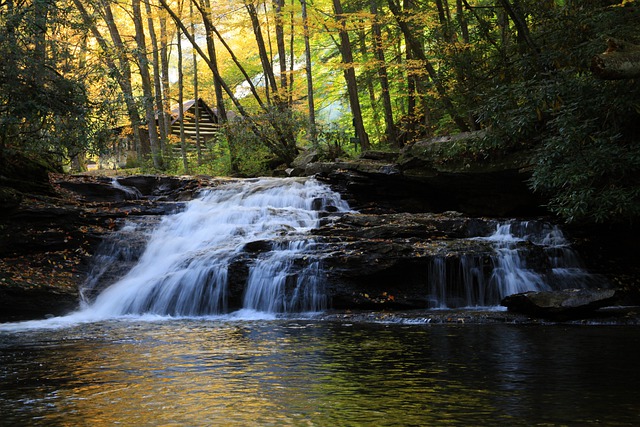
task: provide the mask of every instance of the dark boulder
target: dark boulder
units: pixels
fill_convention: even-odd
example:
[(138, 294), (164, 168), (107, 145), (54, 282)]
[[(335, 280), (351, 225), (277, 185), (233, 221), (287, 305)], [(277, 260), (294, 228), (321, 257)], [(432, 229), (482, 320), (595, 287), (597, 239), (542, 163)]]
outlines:
[(527, 292), (508, 296), (502, 300), (501, 305), (507, 307), (509, 311), (525, 314), (535, 317), (545, 318), (551, 320), (562, 321), (593, 316), (597, 309), (618, 303), (618, 293), (612, 289), (566, 289), (566, 290), (542, 292)]
[(77, 310), (79, 306), (79, 299), (77, 290), (71, 289), (66, 290), (51, 286), (11, 287), (0, 286), (0, 322), (9, 321), (15, 321), (42, 318), (49, 316), (58, 316), (67, 314), (72, 311)]

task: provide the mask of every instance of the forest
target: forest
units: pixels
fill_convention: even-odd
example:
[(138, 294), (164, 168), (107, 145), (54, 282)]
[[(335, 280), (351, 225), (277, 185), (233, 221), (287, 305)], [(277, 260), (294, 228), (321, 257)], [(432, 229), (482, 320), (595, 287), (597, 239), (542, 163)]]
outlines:
[[(134, 168), (145, 173), (259, 176), (291, 163), (302, 150), (316, 150), (325, 160), (354, 156), (369, 150), (398, 151), (422, 139), (473, 131), (480, 135), (469, 143), (444, 145), (438, 149), (441, 162), (459, 158), (474, 162), (523, 151), (529, 159), (531, 189), (548, 197), (550, 211), (567, 221), (632, 223), (640, 218), (640, 44), (637, 31), (640, 14), (639, 2), (624, 0), (266, 0), (0, 0), (0, 159), (15, 153), (44, 161), (61, 171), (83, 171), (94, 162), (117, 168)], [(201, 110), (184, 111), (188, 101), (203, 99), (216, 121), (214, 135), (200, 136)]]

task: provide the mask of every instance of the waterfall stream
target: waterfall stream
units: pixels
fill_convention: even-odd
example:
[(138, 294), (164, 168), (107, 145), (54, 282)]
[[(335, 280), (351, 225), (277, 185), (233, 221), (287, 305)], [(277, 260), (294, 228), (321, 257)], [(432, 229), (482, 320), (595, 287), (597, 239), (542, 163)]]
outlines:
[[(87, 309), (99, 318), (132, 314), (150, 314), (180, 316), (196, 316), (226, 313), (229, 299), (245, 297), (242, 306), (246, 309), (275, 313), (295, 311), (317, 311), (326, 308), (326, 301), (318, 280), (318, 261), (304, 259), (316, 243), (305, 234), (318, 225), (323, 211), (348, 211), (348, 206), (334, 191), (312, 179), (262, 179), (241, 181), (223, 185), (206, 191), (201, 197), (188, 203), (184, 211), (165, 217), (149, 235), (145, 248), (130, 271), (99, 294)], [(235, 292), (230, 275), (246, 274), (244, 289)], [(109, 251), (123, 250), (111, 247)]]
[[(99, 318), (127, 315), (195, 316), (224, 314), (242, 307), (246, 311), (268, 313), (294, 313), (325, 310), (328, 306), (328, 296), (324, 290), (322, 266), (316, 251), (318, 243), (307, 233), (318, 226), (321, 218), (331, 212), (348, 212), (349, 208), (339, 195), (313, 179), (262, 179), (232, 182), (207, 190), (198, 198), (186, 204), (182, 212), (164, 217), (159, 223), (132, 220), (110, 239), (107, 247), (96, 256), (97, 263), (82, 293), (90, 303), (86, 310)], [(520, 292), (589, 287), (594, 280), (584, 269), (559, 228), (543, 221), (498, 221), (492, 235), (467, 238), (487, 249), (463, 253), (447, 252), (433, 256), (429, 262), (426, 287), (431, 308), (483, 307), (498, 306), (504, 297)]]
[(446, 256), (435, 257), (430, 263), (429, 274), (429, 284), (431, 305), (437, 308), (497, 306), (505, 296), (530, 291), (546, 291), (573, 288), (586, 288), (605, 283), (602, 278), (591, 274), (583, 267), (578, 255), (571, 247), (559, 227), (544, 222), (534, 221), (514, 221), (497, 223), (495, 233), (485, 237), (476, 237), (472, 239), (491, 243), (493, 250), (492, 255), (472, 254), (461, 255), (456, 263), (447, 262)]

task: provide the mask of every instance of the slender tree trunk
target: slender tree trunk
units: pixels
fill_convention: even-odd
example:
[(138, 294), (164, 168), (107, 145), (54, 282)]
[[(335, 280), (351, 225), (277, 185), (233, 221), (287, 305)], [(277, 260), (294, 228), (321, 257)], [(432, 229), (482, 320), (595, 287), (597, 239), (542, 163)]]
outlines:
[[(211, 9), (210, 0), (203, 0), (203, 8), (197, 2), (193, 2), (201, 14), (205, 28), (207, 45), (207, 51), (209, 55), (210, 63), (210, 68), (214, 76), (214, 88), (216, 96), (216, 108), (217, 122), (220, 126), (220, 130), (225, 130), (225, 125), (227, 122), (227, 114), (224, 102), (223, 92), (224, 86), (218, 70), (217, 57), (214, 35), (215, 33), (221, 40), (222, 38), (213, 25), (207, 12)], [(235, 141), (228, 134), (227, 141), (229, 150), (230, 162), (230, 171), (233, 176), (239, 174), (239, 165), (240, 160), (238, 155)], [(232, 94), (225, 90), (236, 106), (239, 104)]]
[(523, 47), (527, 46), (534, 54), (539, 52), (538, 48), (532, 38), (521, 7), (518, 0), (513, 0), (510, 2), (507, 0), (500, 0), (500, 3), (513, 22), (517, 30), (517, 36), (518, 44)]
[(344, 71), (344, 75), (347, 87), (356, 135), (361, 145), (362, 151), (369, 150), (370, 146), (367, 134), (365, 130), (362, 115), (358, 94), (354, 64), (350, 41), (346, 28), (346, 21), (340, 0), (333, 0), (334, 11), (336, 15), (336, 19), (340, 26), (339, 32), (340, 38), (340, 49), (343, 63), (345, 66)]
[(274, 96), (276, 104), (280, 103), (278, 92), (278, 88), (270, 59), (266, 47), (259, 20), (257, 11), (254, 5), (247, 0), (245, 0), (245, 7), (250, 17), (252, 24), (254, 33), (265, 78), (265, 82), (271, 87), (271, 91)]
[(178, 70), (178, 98), (180, 127), (180, 143), (183, 166), (185, 174), (189, 173), (186, 145), (187, 145), (184, 124), (185, 119), (184, 102), (184, 84), (183, 61), (180, 30), (176, 34), (177, 40)]
[(378, 64), (377, 71), (381, 89), (381, 98), (383, 103), (385, 126), (385, 135), (387, 143), (400, 146), (402, 145), (398, 139), (393, 114), (387, 70), (384, 50), (382, 44), (382, 34), (381, 27), (377, 20), (378, 14), (376, 0), (370, 0), (370, 10), (374, 18), (371, 31), (373, 40), (374, 54)]
[(284, 0), (274, 0), (273, 4), (275, 11), (275, 25), (276, 41), (278, 54), (280, 73), (280, 88), (283, 93), (282, 96), (286, 93), (288, 85), (287, 72), (286, 55), (284, 31), (283, 14), (282, 10), (284, 6)]
[(252, 94), (261, 108), (266, 109), (264, 102), (259, 95), (251, 78), (235, 54), (220, 33), (212, 23), (206, 11), (211, 9), (209, 0), (203, 0), (204, 8), (196, 2), (194, 4), (201, 14), (207, 35), (207, 41), (209, 37), (213, 40), (212, 32), (218, 39), (223, 45), (234, 63), (242, 74), (249, 87)]
[(290, 30), (289, 49), (290, 53), (289, 80), (289, 90), (288, 103), (290, 107), (293, 105), (293, 94), (294, 78), (295, 56), (294, 50), (295, 34), (295, 23), (294, 10), (295, 0), (291, 0), (290, 23)]
[(155, 107), (159, 132), (159, 145), (161, 152), (165, 152), (167, 145), (167, 133), (165, 123), (165, 117), (163, 113), (162, 90), (162, 86), (160, 68), (160, 62), (158, 42), (155, 30), (153, 17), (151, 9), (150, 0), (144, 0), (146, 14), (147, 16), (147, 24), (152, 48), (153, 68), (153, 76)]
[[(370, 106), (373, 117), (373, 125), (375, 128), (375, 135), (379, 138), (381, 133), (380, 128), (380, 119), (373, 79), (373, 73), (368, 70), (366, 70), (361, 77), (361, 82), (363, 79), (369, 96)], [(368, 44), (366, 38), (366, 34), (363, 27), (357, 31), (358, 39), (358, 45), (363, 62), (365, 63), (369, 62)]]
[[(194, 108), (195, 118), (195, 128), (196, 136), (195, 134), (196, 142), (197, 164), (202, 165), (202, 157), (200, 135), (200, 114), (199, 103), (198, 72), (197, 55), (195, 49), (192, 49), (193, 79), (193, 90), (195, 102)], [(196, 38), (193, 6), (193, 0), (192, 0), (189, 7), (191, 26), (191, 34), (193, 38)]]
[(467, 21), (464, 15), (463, 0), (456, 0), (456, 15), (460, 29), (462, 39), (465, 44), (470, 44), (470, 37), (468, 25)]
[(408, 24), (406, 19), (402, 15), (399, 7), (394, 0), (388, 0), (388, 4), (391, 11), (396, 18), (396, 20), (404, 36), (407, 43), (407, 50), (411, 50), (412, 54), (415, 58), (420, 60), (432, 81), (439, 95), (442, 102), (454, 121), (461, 131), (468, 131), (469, 127), (464, 119), (460, 117), (450, 99), (444, 86), (438, 78), (436, 70), (428, 59), (421, 44), (415, 36)]
[(140, 0), (132, 0), (132, 16), (134, 21), (135, 31), (135, 36), (137, 47), (137, 54), (143, 91), (145, 113), (148, 130), (151, 149), (151, 153), (154, 167), (158, 169), (162, 168), (162, 159), (160, 154), (158, 133), (157, 128), (154, 109), (154, 99), (152, 90), (151, 79), (148, 66), (147, 50), (140, 5)]
[(170, 94), (169, 69), (169, 54), (168, 43), (169, 37), (167, 29), (167, 20), (166, 13), (163, 9), (160, 14), (159, 23), (160, 21), (160, 55), (162, 79), (162, 113), (164, 117), (165, 133), (168, 138), (171, 133), (171, 118), (170, 111), (171, 107)]
[[(139, 162), (150, 150), (145, 139), (142, 135), (142, 121), (138, 111), (133, 92), (131, 66), (126, 53), (126, 48), (123, 42), (115, 22), (109, 2), (102, 0), (102, 10), (114, 47), (120, 70), (122, 77), (119, 81), (125, 100), (128, 115), (131, 123), (135, 148)], [(77, 2), (76, 6), (81, 3)]]
[(307, 81), (308, 115), (309, 113), (309, 138), (313, 147), (317, 147), (317, 129), (315, 115), (314, 90), (313, 85), (312, 72), (311, 53), (309, 37), (309, 31), (307, 11), (306, 4), (306, 0), (300, 0), (302, 11), (305, 51), (305, 69)]

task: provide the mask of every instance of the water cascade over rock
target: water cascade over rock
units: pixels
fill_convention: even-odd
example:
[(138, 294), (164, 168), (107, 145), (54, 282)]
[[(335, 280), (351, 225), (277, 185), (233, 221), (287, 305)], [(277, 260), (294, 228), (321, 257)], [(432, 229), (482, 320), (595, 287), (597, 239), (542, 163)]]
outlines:
[(330, 271), (328, 288), (335, 308), (392, 309), (487, 307), (497, 307), (506, 296), (528, 291), (552, 291), (570, 288), (585, 288), (606, 287), (607, 283), (602, 277), (590, 274), (582, 265), (559, 228), (544, 221), (528, 221), (470, 218), (456, 212), (447, 212), (440, 214), (421, 213), (373, 214), (345, 214), (333, 224), (317, 231), (325, 240), (324, 266)]
[(353, 212), (339, 194), (314, 179), (288, 178), (232, 181), (206, 190), (196, 199), (185, 204), (182, 212), (161, 218), (133, 218), (104, 244), (90, 278), (82, 292), (93, 315), (99, 318), (145, 313), (176, 316), (197, 316), (228, 313), (240, 309), (271, 313), (293, 313), (323, 310), (330, 307), (338, 309), (390, 309), (497, 307), (505, 297), (523, 292), (602, 287), (603, 279), (588, 273), (558, 227), (543, 221), (500, 220), (468, 217), (456, 212), (430, 213), (366, 214)]
[[(120, 244), (107, 246), (106, 264), (111, 257), (116, 264), (119, 258), (138, 259), (128, 273), (98, 294), (88, 309), (100, 317), (147, 313), (178, 316), (195, 316), (224, 313), (239, 307), (268, 312), (313, 311), (327, 308), (326, 296), (319, 287), (318, 261), (307, 256), (316, 243), (308, 234), (328, 212), (347, 211), (348, 206), (337, 193), (311, 179), (264, 179), (234, 182), (208, 190), (199, 198), (188, 203), (184, 211), (164, 218), (148, 235), (148, 242), (139, 257), (124, 253)], [(87, 286), (94, 289), (86, 295), (98, 293), (100, 286), (96, 277), (105, 275), (99, 272)], [(131, 224), (122, 229), (124, 233), (130, 232), (135, 225)]]
[(577, 254), (572, 250), (559, 227), (544, 222), (532, 221), (498, 222), (494, 233), (486, 237), (478, 237), (474, 239), (491, 243), (495, 252), (487, 257), (486, 254), (463, 254), (453, 263), (448, 264), (446, 255), (436, 256), (432, 258), (429, 268), (429, 293), (432, 306), (443, 308), (467, 306), (487, 306), (498, 305), (502, 299), (510, 295), (526, 292), (534, 292), (558, 290), (570, 288), (586, 288), (595, 284), (600, 279), (584, 270)]

